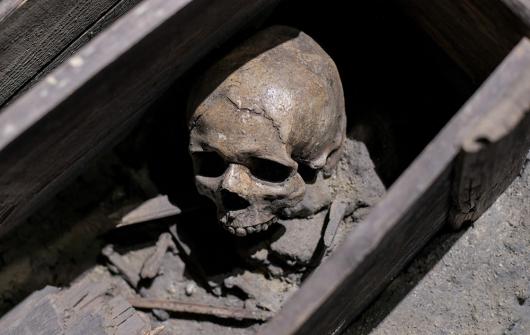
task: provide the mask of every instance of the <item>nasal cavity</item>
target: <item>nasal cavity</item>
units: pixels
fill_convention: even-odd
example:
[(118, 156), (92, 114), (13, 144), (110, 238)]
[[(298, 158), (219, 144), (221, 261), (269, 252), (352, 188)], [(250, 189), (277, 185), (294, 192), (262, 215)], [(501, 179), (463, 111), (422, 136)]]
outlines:
[(222, 190), (221, 193), (221, 199), (225, 210), (230, 211), (232, 211), (244, 209), (250, 206), (250, 204), (248, 201), (237, 194), (229, 191), (227, 190)]

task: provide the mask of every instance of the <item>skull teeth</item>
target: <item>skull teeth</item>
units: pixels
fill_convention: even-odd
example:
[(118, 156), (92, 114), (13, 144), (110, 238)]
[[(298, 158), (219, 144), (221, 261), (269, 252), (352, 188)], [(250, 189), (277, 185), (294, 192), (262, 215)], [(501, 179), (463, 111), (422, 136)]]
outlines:
[(237, 227), (225, 226), (225, 229), (232, 234), (239, 236), (244, 236), (257, 232), (266, 231), (269, 227), (273, 223), (269, 222), (267, 223), (259, 224), (254, 226), (242, 227)]

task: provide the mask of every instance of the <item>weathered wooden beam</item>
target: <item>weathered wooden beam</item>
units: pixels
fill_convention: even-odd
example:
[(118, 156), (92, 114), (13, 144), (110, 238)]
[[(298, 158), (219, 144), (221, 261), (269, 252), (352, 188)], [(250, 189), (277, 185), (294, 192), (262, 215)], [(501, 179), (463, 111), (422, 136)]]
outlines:
[(59, 54), (117, 4), (120, 0), (103, 0), (99, 1), (81, 0), (37, 0), (33, 1), (19, 0), (3, 0), (0, 6), (0, 79), (0, 106), (1, 106)]
[[(474, 217), (478, 217), (511, 180), (529, 150), (528, 135), (530, 128), (527, 111), (530, 107), (530, 43), (525, 37), (486, 82), (393, 185), (383, 200), (373, 208), (370, 214), (329, 259), (318, 268), (287, 303), (282, 310), (260, 333), (266, 335), (301, 334), (336, 334), (364, 308), (447, 221), (452, 210), (452, 195), (461, 178), (454, 179), (455, 167), (461, 167), (459, 159), (469, 142), (486, 136), (488, 140), (482, 162), (486, 164), (480, 171), (486, 176), (496, 178), (477, 191), (486, 192), (495, 191), (493, 196), (481, 194), (480, 199), (488, 199), (475, 208)], [(506, 164), (492, 164), (491, 160), (506, 160)], [(520, 140), (516, 146), (510, 146)]]
[[(523, 0), (434, 0), (430, 1), (418, 0), (396, 0), (410, 16), (414, 20), (422, 27), (475, 82), (480, 83), (489, 75), (518, 42), (522, 37), (527, 35), (530, 27), (530, 17), (526, 15), (526, 22), (518, 17), (519, 13), (529, 12), (527, 8), (522, 4)], [(511, 10), (517, 8), (516, 12)], [(506, 5), (511, 3), (511, 7)]]
[(123, 297), (112, 297), (110, 285), (103, 283), (92, 283), (85, 280), (61, 291), (59, 288), (49, 286), (32, 294), (16, 307), (0, 319), (0, 325), (1, 333), (5, 335), (71, 334), (99, 334), (103, 335), (118, 334), (143, 335), (148, 334), (152, 329), (148, 318), (141, 316)]
[(462, 142), (462, 149), (455, 166), (455, 179), (453, 185), (452, 210), (450, 220), (454, 228), (459, 228), (466, 222), (473, 222), (485, 211), (510, 184), (521, 171), (530, 142), (530, 64), (519, 69), (513, 69), (509, 74), (519, 81), (518, 85), (510, 86), (510, 90), (502, 90), (503, 97), (495, 99), (494, 92), (484, 90), (480, 92), (481, 98), (472, 108), (490, 111), (488, 115), (481, 119)]
[[(0, 99), (0, 106), (8, 104), (16, 99), (36, 84), (37, 82), (71, 56), (94, 37), (141, 1), (142, 0), (115, 0), (108, 10), (103, 13), (97, 15), (96, 21), (86, 27), (84, 31), (81, 35), (77, 35), (78, 31), (66, 30), (59, 33), (62, 41), (68, 41), (67, 45), (62, 47), (58, 44), (56, 34), (41, 42), (51, 51), (31, 58), (25, 59), (26, 64), (22, 67), (18, 67), (15, 63), (21, 61), (23, 55), (26, 54), (30, 55), (34, 52), (43, 52), (38, 50), (37, 51), (30, 49), (38, 46), (38, 44), (32, 44), (26, 49), (17, 51), (22, 52), (21, 56), (13, 60), (13, 64), (9, 65), (16, 68), (18, 72), (10, 75), (13, 76), (12, 87), (7, 88), (6, 96)], [(49, 5), (38, 7), (44, 16), (49, 12), (45, 10)], [(43, 25), (42, 30), (52, 29), (54, 25)], [(93, 6), (86, 9), (89, 10), (96, 10)], [(22, 18), (27, 19), (23, 11)], [(19, 10), (25, 10), (24, 6)], [(13, 56), (8, 54), (8, 58)]]
[(260, 13), (264, 9), (274, 5), (277, 1), (257, 0), (145, 0), (140, 4), (91, 41), (76, 54), (0, 113), (0, 235), (25, 218), (44, 201), (57, 192), (66, 181), (80, 172), (81, 168), (100, 151), (116, 142), (136, 121), (149, 104), (155, 99), (178, 77), (202, 56)]

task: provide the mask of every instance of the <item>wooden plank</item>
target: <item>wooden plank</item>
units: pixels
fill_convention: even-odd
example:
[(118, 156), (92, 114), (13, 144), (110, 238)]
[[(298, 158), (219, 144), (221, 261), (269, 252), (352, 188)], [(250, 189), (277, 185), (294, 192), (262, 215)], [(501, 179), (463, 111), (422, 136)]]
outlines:
[[(489, 145), (503, 147), (504, 151), (497, 150), (497, 159), (523, 157), (528, 151), (528, 144), (507, 149), (505, 140), (511, 142), (522, 133), (530, 131), (526, 112), (530, 107), (530, 42), (525, 38), (486, 82), (394, 184), (385, 197), (330, 258), (318, 268), (287, 303), (279, 314), (261, 330), (260, 334), (272, 335), (293, 334), (336, 334), (360, 312), (447, 221), (452, 205), (451, 196), (454, 186), (452, 177), (463, 145), (477, 134), (482, 134), (483, 124), (496, 125), (494, 133), (504, 135), (487, 137), (493, 142)], [(495, 178), (502, 180), (501, 187), (513, 176), (511, 169), (496, 171)], [(508, 117), (511, 122), (498, 124), (498, 115)], [(511, 106), (499, 115), (498, 106)], [(520, 162), (511, 161), (517, 167)]]
[(122, 297), (112, 297), (111, 286), (106, 283), (94, 283), (84, 280), (67, 289), (62, 290), (49, 286), (32, 294), (16, 307), (0, 319), (0, 328), (5, 335), (86, 334), (97, 334), (106, 335), (115, 334), (145, 335), (152, 329), (148, 318), (142, 316)]
[(500, 1), (506, 6), (522, 21), (524, 25), (528, 28), (530, 27), (530, 1), (528, 0), (498, 0)]
[(224, 40), (244, 24), (251, 21), (264, 9), (274, 5), (277, 1), (249, 0), (146, 0), (96, 37), (75, 55), (45, 78), (19, 99), (8, 106), (0, 115), (0, 234), (22, 220), (43, 202), (51, 196), (70, 178), (78, 173), (86, 163), (102, 150), (116, 142), (136, 121), (149, 104), (155, 99), (181, 74), (216, 45)]
[(24, 0), (4, 0), (0, 1), (0, 23), (6, 18), (10, 15), (19, 7), (26, 1)]
[(518, 42), (522, 37), (528, 35), (528, 25), (515, 14), (520, 11), (514, 12), (505, 3), (520, 3), (528, 0), (434, 0), (430, 1), (418, 0), (396, 0), (405, 10), (449, 55), (475, 82), (480, 83), (487, 77)]
[[(486, 118), (480, 121), (475, 128), (463, 141), (462, 149), (455, 168), (455, 180), (453, 186), (453, 204), (450, 221), (453, 226), (458, 229), (466, 222), (474, 222), (490, 206), (520, 172), (524, 162), (528, 147), (530, 147), (530, 98), (530, 81), (526, 81), (508, 91), (505, 96)], [(521, 72), (526, 72), (526, 76), (530, 79), (530, 69), (524, 67)]]
[(119, 2), (119, 0), (102, 0), (98, 1), (82, 0), (2, 0), (0, 8), (0, 79), (0, 107), (28, 81), (37, 74), (40, 69), (44, 67), (81, 35), (103, 15)]
[(79, 36), (78, 36), (56, 55), (50, 54), (50, 58), (46, 64), (41, 68), (29, 79), (12, 95), (5, 100), (4, 105), (6, 105), (20, 97), (45, 76), (71, 56), (100, 32), (107, 28), (112, 23), (131, 9), (142, 0), (119, 0), (96, 21), (90, 26)]

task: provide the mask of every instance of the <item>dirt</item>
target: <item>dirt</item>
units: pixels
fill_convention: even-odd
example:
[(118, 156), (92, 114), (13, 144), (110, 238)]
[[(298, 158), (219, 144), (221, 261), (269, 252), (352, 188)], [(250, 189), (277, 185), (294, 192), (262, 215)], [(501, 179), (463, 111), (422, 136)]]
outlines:
[(125, 208), (136, 205), (149, 195), (135, 181), (134, 172), (127, 168), (113, 155), (104, 156), (81, 176), (73, 181), (69, 188), (60, 193), (46, 206), (28, 220), (0, 240), (0, 314), (4, 313), (31, 293), (47, 285), (66, 286), (88, 269), (97, 263), (104, 241), (100, 238), (102, 234), (112, 228), (116, 223), (108, 217), (118, 208)]
[[(299, 259), (290, 265), (278, 263), (278, 253), (270, 260), (269, 255), (273, 250), (256, 247), (244, 265), (254, 269), (265, 264), (267, 271), (258, 273), (241, 269), (222, 275), (223, 268), (216, 269), (206, 286), (193, 280), (192, 270), (174, 250), (168, 250), (164, 256), (159, 275), (146, 288), (136, 291), (112, 269), (101, 255), (101, 249), (109, 242), (115, 243), (115, 248), (136, 271), (140, 272), (144, 261), (153, 253), (158, 236), (176, 221), (159, 220), (139, 229), (129, 227), (114, 229), (116, 213), (127, 212), (155, 194), (143, 171), (131, 171), (118, 161), (114, 154), (103, 158), (56, 198), (53, 202), (3, 240), (0, 252), (0, 313), (7, 311), (33, 292), (47, 285), (66, 286), (84, 279), (111, 283), (114, 295), (127, 297), (138, 294), (145, 297), (169, 298), (206, 304), (222, 304), (229, 307), (277, 309), (302, 277), (296, 274), (308, 264)], [(359, 318), (349, 326), (345, 334), (496, 334), (521, 335), (530, 333), (530, 218), (530, 165), (528, 161), (522, 174), (485, 214), (472, 225), (456, 233), (446, 229), (438, 235)], [(363, 145), (352, 141), (347, 147), (351, 154), (359, 150), (365, 159), (347, 159), (341, 161), (337, 175), (350, 171), (357, 171), (346, 180), (334, 181), (333, 193), (335, 197), (341, 192), (357, 202), (350, 209), (350, 216), (338, 226), (333, 244), (337, 244), (354, 227), (383, 193), (382, 186), (375, 175)], [(150, 318), (154, 324), (166, 326), (162, 334), (181, 333), (206, 334), (249, 334), (257, 328), (257, 323), (216, 319), (156, 311), (141, 310), (142, 315)], [(208, 217), (183, 213), (178, 222), (189, 222), (198, 228)], [(273, 292), (285, 292), (285, 295), (260, 297), (260, 288), (269, 286)], [(291, 268), (301, 262), (299, 269)], [(226, 292), (220, 293), (221, 285)]]
[[(217, 224), (214, 210), (207, 200), (193, 208), (183, 207), (183, 213), (166, 218), (116, 227), (127, 214), (159, 195), (143, 165), (132, 168), (125, 164), (114, 154), (107, 155), (74, 182), (49, 205), (2, 241), (0, 279), (0, 309), (5, 312), (22, 301), (25, 297), (47, 285), (66, 287), (84, 280), (110, 284), (112, 296), (160, 299), (249, 311), (269, 316), (278, 311), (286, 300), (301, 284), (303, 280), (345, 237), (384, 193), (385, 189), (375, 172), (373, 164), (363, 143), (348, 139), (337, 171), (323, 185), (328, 189), (317, 192), (303, 204), (312, 214), (307, 218), (285, 218), (265, 232), (242, 238), (227, 233)], [(162, 325), (165, 329), (162, 334), (184, 333), (195, 334), (252, 334), (262, 321), (223, 319), (216, 317), (170, 312), (160, 309), (146, 310), (141, 308), (138, 313), (149, 318), (154, 327)], [(333, 202), (337, 199), (351, 199), (339, 206)], [(166, 245), (157, 257), (157, 240), (159, 245)], [(170, 244), (166, 243), (167, 236), (174, 236)], [(329, 207), (340, 209), (329, 214)]]
[(345, 334), (398, 335), (431, 334), (435, 335), (458, 334), (491, 334), (524, 335), (530, 334), (530, 153), (524, 170), (501, 197), (471, 226), (457, 233), (446, 230), (436, 237), (390, 285), (361, 317), (349, 326)]

